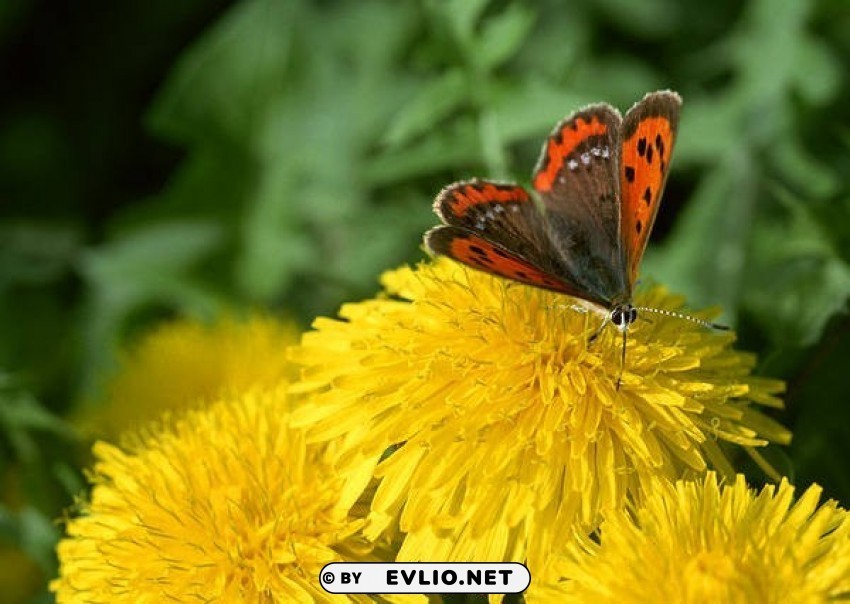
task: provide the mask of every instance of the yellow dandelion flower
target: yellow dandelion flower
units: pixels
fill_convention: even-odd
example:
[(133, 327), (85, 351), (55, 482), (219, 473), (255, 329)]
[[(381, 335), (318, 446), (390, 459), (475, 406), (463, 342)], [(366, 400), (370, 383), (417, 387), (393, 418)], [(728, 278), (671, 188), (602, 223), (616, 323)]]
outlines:
[(283, 391), (255, 391), (216, 402), (203, 410), (190, 411), (158, 431), (141, 434), (125, 450), (100, 441), (95, 446), (94, 487), (83, 515), (68, 521), (67, 536), (59, 543), (60, 576), (50, 585), (59, 603), (234, 602), (238, 603), (372, 601), (364, 596), (336, 599), (321, 589), (317, 575), (326, 562), (371, 560), (371, 548), (359, 534), (363, 522), (349, 513), (371, 476), (373, 467), (331, 468), (317, 448), (307, 448), (302, 432), (289, 428), (289, 403)]
[[(376, 476), (382, 479), (373, 500), (367, 533), (372, 538), (398, 523), (406, 535), (399, 560), (517, 560), (542, 561), (573, 522), (594, 526), (602, 509), (619, 507), (649, 479), (661, 475), (673, 480), (688, 472), (701, 473), (710, 465), (733, 473), (719, 440), (751, 448), (789, 440), (788, 432), (759, 412), (753, 404), (780, 407), (781, 382), (750, 376), (755, 357), (729, 348), (734, 336), (661, 315), (638, 321), (629, 332), (627, 360), (620, 391), (615, 388), (620, 368), (620, 333), (610, 328), (589, 346), (588, 337), (600, 323), (596, 316), (571, 308), (571, 298), (490, 277), (444, 259), (412, 269), (405, 268), (383, 275), (387, 296), (341, 307), (342, 320), (319, 318), (290, 356), (302, 366), (302, 379), (292, 391), (309, 394), (294, 413), (294, 423), (308, 427), (311, 441), (338, 441), (340, 459), (379, 458), (392, 444), (398, 447), (377, 466)], [(676, 311), (683, 302), (657, 287), (636, 297), (639, 304)]]
[(850, 515), (832, 500), (818, 507), (821, 488), (813, 485), (795, 502), (794, 489), (784, 478), (778, 486), (768, 485), (759, 493), (748, 488), (741, 474), (732, 485), (719, 486), (715, 473), (709, 473), (704, 481), (658, 484), (633, 513), (612, 512), (601, 526), (599, 543), (586, 539), (567, 547), (566, 555), (557, 566), (559, 575), (570, 578), (532, 587), (526, 595), (529, 604), (548, 602), (596, 602), (767, 603), (774, 602), (817, 603), (846, 598), (850, 591)]
[(85, 410), (79, 421), (84, 430), (103, 438), (111, 439), (125, 430), (136, 428), (168, 411), (175, 411), (214, 400), (222, 394), (242, 392), (252, 387), (272, 386), (291, 376), (291, 369), (286, 358), (286, 348), (297, 340), (298, 331), (293, 325), (265, 315), (256, 314), (244, 319), (229, 317), (207, 324), (194, 320), (177, 320), (163, 324), (145, 335), (121, 354), (119, 368), (105, 384), (102, 403)]

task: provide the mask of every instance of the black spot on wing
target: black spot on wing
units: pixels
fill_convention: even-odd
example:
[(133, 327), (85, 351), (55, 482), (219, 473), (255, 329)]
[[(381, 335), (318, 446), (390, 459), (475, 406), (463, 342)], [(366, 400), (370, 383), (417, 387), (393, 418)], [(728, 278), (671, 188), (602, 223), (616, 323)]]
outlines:
[(625, 176), (629, 183), (634, 182), (635, 178), (635, 171), (634, 167), (630, 166), (626, 166), (625, 169)]
[(651, 202), (652, 196), (651, 189), (650, 187), (646, 187), (646, 188), (643, 195), (643, 199), (648, 206)]

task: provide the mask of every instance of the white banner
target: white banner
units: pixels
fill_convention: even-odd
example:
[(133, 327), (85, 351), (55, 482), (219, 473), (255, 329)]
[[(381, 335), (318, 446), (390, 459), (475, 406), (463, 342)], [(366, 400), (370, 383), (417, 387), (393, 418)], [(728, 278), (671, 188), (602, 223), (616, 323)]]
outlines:
[(494, 594), (517, 593), (524, 591), (530, 585), (530, 573), (523, 564), (517, 563), (346, 563), (327, 563), (320, 573), (320, 584), (326, 591), (336, 594), (401, 594), (405, 593), (428, 594), (463, 593), (483, 593)]

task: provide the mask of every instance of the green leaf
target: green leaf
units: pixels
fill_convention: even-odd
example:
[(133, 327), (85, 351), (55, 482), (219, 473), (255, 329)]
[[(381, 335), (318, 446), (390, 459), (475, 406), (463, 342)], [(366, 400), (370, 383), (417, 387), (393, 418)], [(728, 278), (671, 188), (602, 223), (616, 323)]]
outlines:
[(734, 318), (744, 281), (748, 248), (757, 201), (756, 176), (752, 159), (744, 150), (736, 149), (730, 151), (722, 163), (712, 170), (702, 181), (664, 245), (649, 248), (642, 272), (677, 291), (686, 295), (690, 303), (696, 306), (720, 305), (730, 318)]
[(777, 165), (777, 172), (782, 175), (783, 179), (791, 183), (807, 197), (818, 198), (832, 197), (838, 193), (840, 182), (837, 176), (831, 172), (829, 168), (815, 159), (799, 142), (789, 134), (776, 141), (769, 151), (770, 155)]
[(815, 346), (805, 350), (802, 365), (797, 368), (791, 382), (788, 395), (788, 406), (795, 415), (794, 439), (791, 446), (790, 452), (797, 468), (798, 484), (806, 485), (816, 482), (824, 487), (825, 497), (838, 499), (844, 507), (850, 500), (850, 481), (846, 461), (850, 456), (850, 406), (846, 405), (850, 397), (850, 382), (847, 378), (847, 360), (850, 356), (850, 338), (848, 334), (848, 314), (831, 321), (821, 341)]
[(33, 463), (39, 460), (39, 434), (47, 433), (66, 439), (74, 439), (74, 433), (63, 421), (45, 409), (33, 395), (21, 387), (10, 375), (0, 373), (0, 429), (11, 447), (17, 461), (25, 463)]
[[(354, 218), (354, 223), (341, 245), (345, 249), (356, 250), (356, 253), (341, 254), (332, 268), (333, 278), (338, 281), (352, 281), (352, 276), (369, 276), (371, 281), (366, 288), (367, 292), (373, 288), (379, 274), (383, 271), (391, 268), (417, 252), (422, 240), (422, 233), (435, 222), (428, 198), (416, 196), (382, 208), (382, 222), (376, 222), (367, 215), (360, 215)], [(388, 223), (403, 236), (396, 238), (383, 237), (382, 233)], [(358, 279), (354, 279), (353, 285), (358, 285)]]
[(433, 12), (438, 14), (450, 24), (453, 34), (460, 40), (471, 40), (475, 25), (491, 0), (428, 0), (425, 5)]
[(13, 285), (43, 285), (54, 281), (68, 272), (74, 257), (79, 252), (81, 244), (79, 228), (71, 225), (48, 222), (18, 221), (0, 225), (0, 290)]
[(394, 147), (404, 144), (434, 127), (442, 120), (454, 113), (464, 102), (467, 98), (468, 91), (466, 83), (466, 75), (459, 69), (453, 69), (423, 85), (418, 93), (396, 116), (390, 124), (383, 140), (384, 144)]
[(475, 45), (476, 51), (474, 58), (481, 71), (490, 71), (501, 65), (514, 55), (527, 38), (535, 21), (535, 14), (529, 9), (519, 4), (510, 4), (504, 11), (485, 20)]
[(806, 36), (801, 42), (796, 50), (795, 63), (795, 75), (799, 91), (810, 105), (823, 105), (833, 100), (840, 90), (842, 69), (841, 65), (829, 46), (811, 36)]
[(785, 0), (756, 0), (747, 5), (734, 39), (733, 48), (734, 59), (738, 66), (740, 79), (738, 83), (758, 108), (762, 102), (779, 103), (785, 100), (784, 93), (792, 83), (795, 76), (796, 51), (805, 35), (805, 24), (809, 15), (811, 2), (789, 2)]
[(814, 217), (807, 205), (780, 190), (778, 199), (788, 214), (780, 219), (775, 219), (760, 229), (753, 241), (752, 263), (755, 269), (750, 271), (752, 281), (746, 292), (745, 305), (778, 346), (808, 346), (814, 344), (821, 336), (824, 326), (835, 314), (847, 309), (850, 298), (850, 268), (841, 257), (831, 241), (831, 236)]
[[(587, 103), (587, 97), (582, 94), (556, 87), (546, 80), (530, 76), (510, 86), (505, 86), (492, 101), (503, 140), (507, 144), (527, 140), (541, 142), (546, 134), (573, 108)], [(526, 172), (530, 172), (530, 166), (524, 166)]]
[(98, 378), (110, 365), (112, 354), (131, 315), (153, 305), (162, 305), (176, 312), (199, 316), (212, 316), (220, 306), (218, 297), (189, 272), (219, 249), (222, 243), (222, 229), (216, 223), (198, 220), (171, 220), (138, 227), (115, 238), (112, 242), (86, 252), (82, 257), (80, 269), (90, 289), (84, 344), (87, 372), (81, 377), (83, 392), (91, 394)]
[(411, 145), (404, 149), (386, 151), (371, 159), (365, 166), (362, 176), (367, 183), (373, 186), (384, 186), (388, 184), (401, 182), (445, 170), (451, 170), (463, 174), (470, 166), (481, 162), (481, 152), (478, 137), (477, 123), (466, 117), (457, 121), (450, 127), (443, 128), (416, 144)]
[(183, 142), (213, 138), (243, 142), (258, 133), (266, 112), (275, 99), (285, 92), (288, 79), (292, 28), (297, 27), (300, 4), (297, 0), (282, 2), (275, 0), (247, 0), (237, 4), (181, 58), (159, 94), (148, 116), (151, 128), (160, 135)]
[(211, 254), (221, 243), (221, 227), (214, 223), (202, 220), (170, 220), (139, 227), (132, 231), (121, 233), (112, 242), (86, 252), (82, 259), (81, 268), (86, 277), (97, 287), (114, 291), (125, 290), (135, 292), (143, 290), (147, 283), (169, 279), (170, 276), (181, 274)]
[(737, 99), (728, 97), (719, 98), (697, 97), (685, 97), (679, 133), (676, 142), (675, 156), (672, 165), (674, 170), (685, 164), (711, 165), (721, 160), (730, 149), (729, 141), (738, 140), (736, 150), (743, 146), (750, 149), (752, 143), (748, 137), (737, 136), (737, 132), (745, 127), (742, 123), (742, 107)]
[(19, 547), (35, 561), (48, 577), (55, 575), (57, 567), (54, 550), (60, 534), (53, 520), (41, 512), (27, 505), (16, 514), (19, 529), (18, 536)]
[(319, 256), (316, 242), (305, 229), (298, 214), (298, 204), (308, 200), (307, 195), (301, 194), (298, 199), (293, 199), (294, 187), (280, 190), (273, 188), (256, 196), (252, 207), (246, 218), (241, 248), (236, 265), (237, 284), (249, 300), (270, 302), (289, 286), (299, 272), (309, 269)]
[(609, 19), (621, 28), (643, 38), (657, 38), (678, 31), (681, 26), (681, 21), (685, 16), (682, 3), (671, 0), (643, 0), (636, 2), (629, 0), (596, 0), (595, 5), (604, 10)]

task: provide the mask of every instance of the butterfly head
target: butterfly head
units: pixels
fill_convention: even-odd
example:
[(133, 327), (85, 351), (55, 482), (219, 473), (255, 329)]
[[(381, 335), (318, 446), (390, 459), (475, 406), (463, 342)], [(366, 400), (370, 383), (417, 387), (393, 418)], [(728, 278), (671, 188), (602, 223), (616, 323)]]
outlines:
[(630, 304), (622, 304), (617, 306), (611, 311), (610, 320), (620, 331), (625, 331), (630, 325), (636, 321), (637, 317), (637, 309)]

